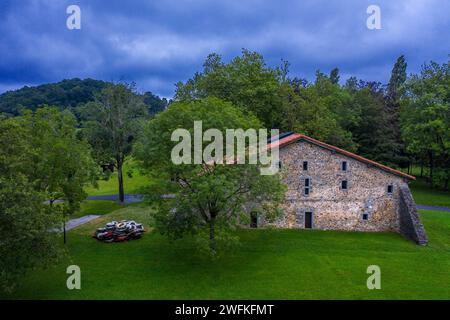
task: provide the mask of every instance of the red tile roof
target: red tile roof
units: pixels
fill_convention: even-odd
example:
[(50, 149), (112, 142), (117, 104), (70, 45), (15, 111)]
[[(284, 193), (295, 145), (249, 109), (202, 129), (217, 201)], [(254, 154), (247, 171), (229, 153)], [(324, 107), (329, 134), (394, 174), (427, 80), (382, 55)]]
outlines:
[(395, 175), (403, 177), (411, 180), (415, 180), (415, 177), (381, 164), (350, 152), (328, 144), (312, 138), (302, 134), (295, 133), (270, 143), (268, 146), (269, 149), (277, 145), (281, 148), (289, 144), (300, 140), (304, 140), (311, 143), (341, 154), (359, 161), (368, 164)]

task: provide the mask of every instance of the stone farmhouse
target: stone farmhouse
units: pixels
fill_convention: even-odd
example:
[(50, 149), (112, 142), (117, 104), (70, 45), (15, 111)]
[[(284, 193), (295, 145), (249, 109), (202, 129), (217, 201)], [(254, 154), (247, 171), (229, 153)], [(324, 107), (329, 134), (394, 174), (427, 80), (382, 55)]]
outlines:
[[(301, 134), (286, 133), (270, 141), (269, 147), (279, 146), (280, 170), (284, 181), (288, 187), (284, 207), (285, 215), (275, 223), (277, 227), (292, 228), (332, 230), (361, 231), (392, 231), (400, 233), (420, 245), (425, 245), (428, 241), (408, 185), (415, 177), (344, 150)], [(252, 223), (254, 227), (258, 224), (264, 224), (263, 216), (255, 218), (253, 214)]]

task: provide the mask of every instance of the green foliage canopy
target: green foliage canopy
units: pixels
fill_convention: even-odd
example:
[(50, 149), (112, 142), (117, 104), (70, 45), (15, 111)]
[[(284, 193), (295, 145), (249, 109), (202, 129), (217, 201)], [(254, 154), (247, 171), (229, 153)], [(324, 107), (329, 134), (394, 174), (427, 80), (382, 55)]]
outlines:
[[(284, 189), (278, 175), (267, 176), (261, 175), (257, 165), (245, 164), (174, 164), (171, 159), (171, 150), (178, 143), (171, 140), (172, 132), (178, 128), (188, 129), (193, 137), (194, 121), (202, 120), (203, 131), (214, 127), (225, 135), (225, 129), (256, 129), (260, 127), (260, 123), (255, 117), (246, 115), (230, 103), (216, 98), (207, 98), (189, 102), (175, 102), (165, 111), (159, 114), (146, 125), (136, 145), (135, 157), (152, 176), (152, 184), (147, 192), (159, 208), (155, 215), (156, 229), (172, 238), (179, 238), (187, 234), (206, 235), (206, 241), (212, 254), (217, 252), (216, 244), (217, 234), (224, 235), (227, 230), (236, 226), (245, 212), (245, 205), (250, 203), (264, 211), (269, 220), (278, 213), (277, 204), (283, 198)], [(203, 141), (203, 149), (209, 143)]]
[(448, 190), (450, 177), (450, 80), (449, 63), (440, 64), (432, 62), (423, 66), (420, 75), (413, 75), (407, 82), (405, 87), (406, 91), (406, 97), (403, 101), (402, 119), (403, 137), (407, 144), (407, 151), (419, 159), (427, 159), (430, 169), (430, 182)]
[(84, 120), (82, 133), (88, 140), (93, 148), (96, 160), (101, 164), (114, 164), (118, 172), (119, 198), (121, 203), (124, 203), (124, 195), (123, 176), (122, 167), (127, 156), (131, 153), (133, 144), (136, 136), (142, 126), (143, 121), (148, 115), (148, 111), (141, 97), (134, 93), (134, 87), (131, 85), (120, 84), (109, 86), (103, 90), (101, 94), (96, 101), (87, 103), (81, 110), (81, 114)]
[[(2, 236), (0, 244), (0, 252), (3, 259), (0, 263), (1, 285), (3, 289), (11, 289), (18, 278), (31, 268), (50, 263), (58, 255), (57, 236), (55, 229), (59, 228), (63, 217), (75, 212), (86, 195), (82, 189), (86, 184), (95, 182), (96, 170), (90, 152), (89, 144), (78, 137), (75, 117), (68, 111), (60, 112), (56, 109), (45, 107), (34, 112), (28, 111), (23, 116), (0, 120), (0, 213), (0, 232)], [(48, 205), (47, 199), (51, 203), (56, 199), (65, 201), (56, 205)]]

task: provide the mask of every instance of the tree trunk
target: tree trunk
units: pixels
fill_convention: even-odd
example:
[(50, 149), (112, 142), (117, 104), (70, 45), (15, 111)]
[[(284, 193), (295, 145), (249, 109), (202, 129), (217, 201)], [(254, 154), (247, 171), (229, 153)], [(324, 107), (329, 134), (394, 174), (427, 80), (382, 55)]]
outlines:
[(210, 250), (211, 254), (215, 255), (216, 251), (215, 231), (215, 218), (211, 218), (209, 222), (210, 230), (209, 242), (210, 246)]
[(118, 184), (119, 184), (119, 200), (120, 204), (124, 205), (124, 198), (125, 194), (124, 193), (123, 178), (123, 174), (122, 170), (123, 164), (123, 160), (119, 158), (117, 160)]
[(65, 218), (64, 216), (63, 225), (63, 243), (66, 244), (66, 225)]
[(429, 153), (429, 170), (430, 168), (429, 175), (429, 181), (430, 185), (433, 185), (433, 170), (434, 164), (433, 153), (431, 150)]
[[(65, 213), (63, 213), (63, 243), (66, 244), (66, 224)], [(54, 199), (50, 199), (52, 200), (49, 200), (49, 203), (50, 207), (53, 207), (53, 204), (55, 200)]]

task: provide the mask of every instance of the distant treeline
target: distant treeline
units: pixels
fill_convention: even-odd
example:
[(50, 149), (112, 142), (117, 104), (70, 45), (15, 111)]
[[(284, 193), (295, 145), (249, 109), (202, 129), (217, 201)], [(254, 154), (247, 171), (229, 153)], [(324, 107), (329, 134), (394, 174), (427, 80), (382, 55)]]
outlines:
[[(384, 164), (409, 171), (414, 166), (420, 166), (430, 184), (446, 189), (450, 186), (450, 89), (449, 62), (439, 64), (435, 62), (424, 63), (419, 74), (407, 75), (407, 61), (402, 55), (394, 63), (388, 84), (349, 77), (344, 81), (340, 79), (339, 68), (334, 68), (328, 74), (317, 70), (315, 79), (311, 82), (303, 78), (293, 77), (289, 74), (289, 63), (285, 62), (279, 67), (268, 67), (260, 53), (243, 50), (242, 54), (225, 64), (218, 54), (210, 54), (203, 65), (203, 70), (185, 82), (177, 82), (174, 101), (189, 101), (213, 97), (229, 102), (246, 113), (255, 115), (265, 127), (302, 133), (361, 155)], [(73, 79), (34, 87), (26, 87), (0, 95), (0, 118), (19, 115), (24, 108), (33, 110), (43, 105), (56, 106), (61, 109), (70, 109), (80, 119), (80, 110), (94, 101), (111, 83), (90, 79)], [(133, 90), (133, 94), (145, 104), (149, 114), (153, 115), (169, 107), (170, 102), (148, 92), (141, 94)]]
[(278, 128), (282, 131), (296, 131), (357, 153), (370, 159), (398, 168), (403, 168), (409, 172), (413, 165), (428, 166), (428, 180), (431, 184), (448, 189), (450, 177), (450, 89), (449, 62), (441, 64), (433, 62), (423, 65), (420, 73), (407, 76), (407, 63), (404, 56), (400, 56), (393, 65), (389, 82), (385, 85), (379, 82), (359, 80), (353, 76), (341, 82), (338, 67), (326, 73), (317, 70), (314, 82), (289, 76), (289, 65), (286, 61), (280, 67), (274, 68), (267, 66), (262, 56), (257, 53), (244, 50), (242, 54), (226, 64), (218, 54), (210, 54), (204, 63), (204, 69), (186, 82), (177, 84), (175, 100), (186, 101), (213, 96), (220, 98), (256, 115), (267, 128)]
[[(78, 114), (77, 109), (84, 104), (95, 100), (102, 90), (112, 83), (99, 80), (74, 78), (74, 79), (65, 80), (55, 83), (41, 85), (33, 87), (26, 86), (18, 90), (6, 92), (0, 95), (0, 117), (18, 116), (22, 110), (26, 109), (35, 110), (42, 105), (56, 106), (62, 109), (71, 109), (74, 114)], [(147, 105), (150, 114), (155, 114), (165, 109), (168, 103), (167, 99), (158, 97), (150, 92), (146, 92), (141, 95), (145, 104)]]

